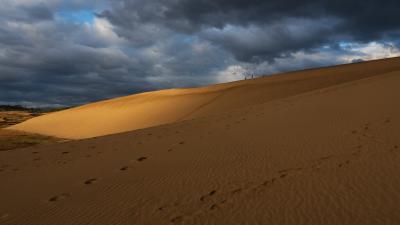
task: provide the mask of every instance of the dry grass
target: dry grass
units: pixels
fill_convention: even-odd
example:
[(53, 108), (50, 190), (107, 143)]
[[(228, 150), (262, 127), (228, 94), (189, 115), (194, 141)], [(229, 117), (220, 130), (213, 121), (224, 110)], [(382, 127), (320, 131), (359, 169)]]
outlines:
[(0, 111), (0, 128), (4, 128), (10, 126), (20, 123), (37, 116), (42, 115), (40, 114), (32, 113), (24, 111)]
[(58, 142), (62, 141), (62, 139), (46, 136), (41, 135), (22, 132), (3, 129), (4, 128), (17, 124), (41, 114), (37, 114), (21, 111), (6, 111), (4, 112), (0, 112), (0, 151), (5, 151), (14, 149), (27, 147), (42, 144), (46, 144)]

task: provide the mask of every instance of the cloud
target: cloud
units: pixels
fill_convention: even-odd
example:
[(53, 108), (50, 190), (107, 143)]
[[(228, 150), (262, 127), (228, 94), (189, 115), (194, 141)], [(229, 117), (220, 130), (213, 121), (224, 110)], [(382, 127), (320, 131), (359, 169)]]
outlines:
[(359, 44), (349, 43), (344, 46), (345, 50), (346, 48), (350, 54), (340, 56), (341, 59), (348, 62), (354, 62), (361, 61), (374, 60), (384, 58), (396, 57), (400, 56), (400, 49), (393, 43), (385, 43), (371, 42), (364, 44)]
[(110, 9), (104, 10), (100, 15), (109, 19), (112, 23), (121, 28), (131, 30), (144, 24), (151, 24), (181, 32), (192, 33), (203, 29), (212, 28), (222, 29), (229, 25), (241, 27), (246, 27), (250, 25), (263, 27), (289, 19), (311, 20), (323, 24), (327, 18), (335, 18), (343, 22), (336, 30), (341, 35), (364, 40), (374, 38), (379, 38), (391, 32), (399, 29), (397, 21), (400, 19), (400, 15), (396, 12), (400, 4), (397, 0), (380, 1), (376, 0), (365, 1), (357, 0), (347, 1), (343, 0), (335, 1), (327, 1), (309, 0), (305, 1), (289, 0), (274, 0), (270, 1), (258, 0), (204, 0), (200, 1), (186, 0), (116, 0)]
[(329, 38), (324, 35), (334, 33), (334, 28), (339, 22), (333, 19), (327, 19), (320, 21), (316, 21), (305, 19), (287, 19), (285, 20), (261, 26), (252, 25), (245, 27), (228, 25), (221, 29), (212, 28), (202, 32), (201, 36), (213, 43), (222, 47), (233, 54), (237, 60), (246, 62), (253, 61), (270, 61), (279, 57), (283, 57), (289, 53), (305, 49), (309, 49), (320, 45), (327, 42)]
[(52, 20), (54, 16), (53, 12), (51, 8), (53, 6), (50, 2), (34, 0), (30, 1), (21, 0), (23, 1), (4, 0), (0, 9), (0, 19), (3, 20), (22, 21), (27, 23), (31, 23), (43, 21)]
[(195, 86), (241, 79), (247, 74), (261, 75), (299, 69), (395, 56), (399, 55), (399, 26), (400, 14), (396, 13), (400, 5), (398, 1), (391, 0), (380, 2), (376, 0), (364, 1), (343, 1), (247, 0), (109, 0), (94, 1), (74, 0), (4, 0), (0, 9), (0, 103), (26, 104), (30, 106), (63, 106), (81, 104), (97, 100), (163, 88)]
[(110, 8), (100, 12), (99, 16), (107, 19), (115, 26), (117, 34), (130, 40), (132, 44), (141, 45), (151, 45), (163, 38), (168, 37), (172, 34), (178, 33), (200, 37), (230, 53), (240, 62), (254, 62), (271, 61), (287, 56), (296, 51), (309, 50), (343, 41), (366, 43), (373, 41), (392, 41), (398, 37), (399, 27), (396, 21), (400, 20), (400, 14), (395, 12), (400, 5), (398, 1), (391, 0), (383, 2), (375, 0), (367, 1), (354, 0), (350, 1), (324, 1), (310, 0), (306, 1), (286, 0), (277, 1), (249, 0), (205, 0), (201, 1), (185, 0), (116, 0)]
[(240, 80), (242, 80), (246, 78), (246, 73), (249, 71), (244, 66), (240, 65), (230, 65), (225, 69), (217, 73), (216, 79), (218, 83), (230, 82)]

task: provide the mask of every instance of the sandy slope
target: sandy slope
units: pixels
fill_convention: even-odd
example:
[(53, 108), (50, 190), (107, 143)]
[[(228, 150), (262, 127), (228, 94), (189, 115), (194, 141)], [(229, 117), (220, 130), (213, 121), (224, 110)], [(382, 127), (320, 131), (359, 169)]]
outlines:
[[(260, 104), (255, 104), (216, 114), (172, 124), (107, 136), (47, 146), (0, 152), (0, 224), (8, 225), (85, 224), (107, 225), (114, 224), (156, 225), (165, 224), (241, 224), (308, 225), (313, 224), (336, 225), (400, 224), (400, 119), (400, 72), (389, 72), (378, 76), (358, 80)], [(329, 83), (335, 77), (328, 76)]]
[(308, 91), (379, 74), (400, 70), (400, 58), (393, 58), (384, 60), (341, 66), (296, 72), (250, 80), (217, 85), (207, 87), (188, 89), (175, 89), (144, 93), (95, 103), (35, 118), (12, 127), (12, 129), (71, 139), (78, 139), (105, 135), (154, 126), (212, 114), (231, 109), (263, 103), (276, 99), (286, 97)]

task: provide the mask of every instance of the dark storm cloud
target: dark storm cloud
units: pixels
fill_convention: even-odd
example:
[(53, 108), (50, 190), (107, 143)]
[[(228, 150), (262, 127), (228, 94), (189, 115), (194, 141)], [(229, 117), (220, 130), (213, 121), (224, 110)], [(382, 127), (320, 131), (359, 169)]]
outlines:
[(14, 3), (11, 4), (9, 0), (5, 0), (4, 4), (2, 1), (2, 6), (0, 10), (0, 20), (17, 21), (21, 21), (29, 23), (32, 23), (40, 21), (53, 20), (54, 16), (52, 9), (47, 5), (43, 3), (33, 4), (23, 4), (17, 5)]
[[(99, 15), (108, 19), (119, 28), (118, 33), (123, 36), (130, 38), (137, 36), (135, 30), (140, 28), (147, 24), (157, 27), (167, 27), (172, 30), (189, 34), (203, 33), (203, 37), (233, 53), (239, 61), (264, 60), (270, 60), (301, 49), (305, 50), (340, 39), (347, 40), (369, 41), (384, 38), (392, 38), (399, 29), (400, 13), (396, 12), (400, 7), (400, 2), (392, 0), (384, 1), (373, 0), (361, 1), (357, 0), (349, 1), (324, 1), (308, 0), (304, 1), (290, 0), (274, 0), (270, 1), (258, 0), (164, 0), (120, 0), (115, 3), (113, 9), (106, 10)], [(254, 32), (257, 37), (251, 37), (252, 43), (247, 39), (246, 33)], [(237, 33), (225, 29), (230, 26), (239, 31)], [(297, 27), (299, 31), (294, 31)], [(298, 35), (300, 31), (302, 35)]]
[[(57, 105), (72, 105), (95, 100), (116, 96), (122, 94), (128, 94), (125, 90), (131, 90), (131, 92), (136, 92), (150, 89), (149, 85), (139, 79), (127, 76), (130, 72), (129, 63), (126, 58), (118, 52), (99, 50), (88, 47), (72, 45), (74, 46), (66, 46), (56, 50), (30, 49), (26, 49), (22, 52), (11, 53), (4, 59), (0, 60), (0, 81), (1, 97), (11, 102), (17, 102), (22, 99), (26, 103), (34, 103), (44, 105), (48, 104)], [(120, 68), (126, 68), (126, 71), (120, 71)]]
[(23, 9), (27, 14), (27, 18), (35, 20), (52, 20), (53, 18), (53, 13), (49, 8), (42, 4), (40, 4), (35, 6), (29, 7), (22, 7), (22, 11)]
[(106, 0), (97, 1), (76, 0), (2, 0), (0, 11), (0, 103), (25, 104), (31, 106), (72, 105), (145, 91), (172, 87), (195, 86), (244, 78), (243, 74), (247, 72), (262, 74), (319, 66), (390, 56), (399, 53), (399, 27), (400, 15), (397, 11), (400, 7), (399, 1), (355, 0), (351, 1), (239, 0)]
[(200, 33), (203, 38), (217, 45), (221, 46), (232, 53), (240, 61), (251, 61), (255, 62), (270, 61), (277, 57), (283, 57), (293, 52), (310, 49), (318, 46), (331, 40), (334, 35), (332, 27), (336, 25), (338, 21), (331, 19), (322, 19), (317, 22), (305, 19), (289, 19), (261, 26), (234, 27), (229, 25), (223, 29), (209, 29)]
[(294, 0), (272, 0), (270, 1), (260, 0), (152, 0), (116, 0), (114, 3), (115, 9), (106, 10), (101, 14), (109, 18), (113, 23), (128, 27), (137, 23), (137, 22), (144, 23), (150, 22), (161, 23), (177, 29), (182, 28), (189, 30), (194, 30), (204, 26), (208, 26), (220, 28), (228, 24), (240, 25), (261, 24), (268, 24), (272, 21), (284, 18), (323, 18), (327, 16), (331, 16), (340, 18), (346, 21), (343, 28), (349, 32), (352, 27), (357, 29), (352, 32), (367, 31), (373, 31), (372, 34), (377, 34), (383, 31), (394, 29), (398, 29), (398, 20), (400, 17), (398, 11), (400, 5), (399, 1), (393, 0), (387, 0), (383, 1), (375, 0), (357, 0), (347, 1), (343, 0), (331, 1), (306, 0), (302, 1)]

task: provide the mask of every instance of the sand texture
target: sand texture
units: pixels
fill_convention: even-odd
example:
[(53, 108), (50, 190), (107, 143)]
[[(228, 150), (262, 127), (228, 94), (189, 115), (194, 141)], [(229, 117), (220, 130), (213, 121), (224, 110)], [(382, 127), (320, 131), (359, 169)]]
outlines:
[[(16, 127), (46, 127), (40, 121), (59, 123), (78, 117), (79, 112), (89, 115), (96, 107), (100, 112), (112, 111), (114, 106), (121, 106), (120, 117), (125, 111), (129, 117), (124, 121), (136, 120), (125, 101), (130, 102), (141, 96), (151, 95), (142, 104), (160, 111), (164, 108), (168, 113), (157, 122), (168, 124), (122, 133), (50, 145), (0, 152), (0, 224), (5, 225), (126, 225), (161, 225), (165, 224), (210, 225), (233, 224), (314, 225), (396, 225), (400, 223), (400, 58), (380, 61), (301, 72), (211, 87), (212, 93), (207, 89), (164, 91), (177, 93), (173, 104), (183, 107), (167, 107), (170, 94), (157, 100), (156, 93), (151, 93), (102, 102), (33, 119)], [(73, 135), (64, 130), (73, 125), (62, 124), (45, 131), (68, 136)], [(89, 128), (74, 137), (79, 138), (93, 133)], [(194, 119), (172, 122), (189, 114)], [(103, 132), (108, 125), (96, 125), (98, 129)], [(154, 122), (155, 115), (148, 115), (149, 121)], [(180, 92), (199, 92), (181, 96)], [(96, 119), (103, 118), (99, 112)]]

